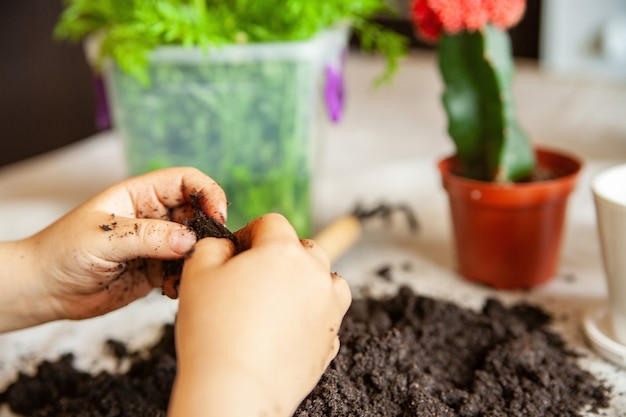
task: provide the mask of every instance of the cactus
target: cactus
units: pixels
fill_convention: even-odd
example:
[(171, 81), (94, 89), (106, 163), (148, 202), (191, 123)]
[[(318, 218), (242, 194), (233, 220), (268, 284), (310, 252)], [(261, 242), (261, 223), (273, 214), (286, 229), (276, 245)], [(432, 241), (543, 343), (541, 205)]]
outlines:
[(438, 45), (439, 66), (443, 77), (445, 88), (442, 98), (448, 117), (448, 131), (456, 146), (456, 155), (461, 164), (462, 170), (459, 174), (470, 178), (487, 181), (506, 182), (519, 181), (528, 178), (534, 169), (535, 159), (533, 149), (527, 136), (517, 122), (512, 90), (513, 66), (510, 40), (507, 32), (496, 28), (491, 25), (487, 25), (477, 31), (443, 35)]

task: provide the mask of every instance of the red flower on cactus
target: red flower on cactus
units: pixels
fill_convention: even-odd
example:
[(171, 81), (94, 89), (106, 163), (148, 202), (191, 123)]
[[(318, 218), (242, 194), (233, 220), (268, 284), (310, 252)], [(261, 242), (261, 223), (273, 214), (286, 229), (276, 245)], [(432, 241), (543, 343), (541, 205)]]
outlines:
[(505, 29), (512, 26), (518, 22), (525, 13), (526, 0), (413, 0), (411, 8), (411, 16), (417, 32), (422, 39), (429, 42), (437, 42), (442, 32), (452, 34), (465, 30), (470, 31), (475, 31), (489, 23), (501, 29)]

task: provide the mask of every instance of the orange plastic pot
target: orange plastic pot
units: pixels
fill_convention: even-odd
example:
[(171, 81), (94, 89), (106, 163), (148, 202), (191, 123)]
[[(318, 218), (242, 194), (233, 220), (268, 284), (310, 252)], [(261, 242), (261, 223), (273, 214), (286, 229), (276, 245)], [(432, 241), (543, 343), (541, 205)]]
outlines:
[(538, 165), (554, 175), (554, 179), (523, 183), (501, 184), (472, 180), (454, 174), (459, 165), (453, 156), (440, 161), (438, 165), (444, 187), (448, 195), (455, 241), (456, 256), (459, 273), (469, 280), (479, 282), (500, 289), (527, 289), (547, 282), (555, 276), (559, 261), (565, 214), (568, 198), (575, 185), (582, 163), (577, 159), (559, 151), (537, 148), (536, 152)]

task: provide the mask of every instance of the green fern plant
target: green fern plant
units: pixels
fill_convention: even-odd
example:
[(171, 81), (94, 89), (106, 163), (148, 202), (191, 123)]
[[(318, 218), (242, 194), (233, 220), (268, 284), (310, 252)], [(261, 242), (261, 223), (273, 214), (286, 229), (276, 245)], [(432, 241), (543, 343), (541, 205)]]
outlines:
[(364, 50), (382, 53), (387, 59), (386, 71), (378, 78), (377, 83), (387, 82), (398, 68), (398, 60), (406, 53), (407, 39), (373, 22), (371, 18), (382, 13), (396, 13), (386, 0), (167, 0), (65, 0), (66, 6), (55, 29), (55, 36), (60, 39), (79, 41), (90, 35), (99, 33), (103, 37), (99, 58), (110, 57), (125, 71), (147, 83), (149, 78), (147, 69), (148, 55), (156, 46), (167, 45), (199, 46), (205, 49), (227, 44), (306, 40), (325, 29), (347, 21), (361, 38)]

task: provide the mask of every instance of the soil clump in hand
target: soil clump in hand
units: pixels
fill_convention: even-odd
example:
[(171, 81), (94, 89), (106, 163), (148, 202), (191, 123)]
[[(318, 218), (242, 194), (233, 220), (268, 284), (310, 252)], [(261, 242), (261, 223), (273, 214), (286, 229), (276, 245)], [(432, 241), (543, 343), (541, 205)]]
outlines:
[[(550, 316), (539, 308), (526, 304), (507, 307), (495, 300), (488, 300), (480, 312), (470, 311), (448, 302), (417, 295), (408, 288), (401, 288), (397, 295), (385, 300), (355, 299), (340, 330), (342, 348), (318, 384), (296, 411), (296, 417), (336, 416), (433, 417), (523, 416), (527, 417), (576, 416), (589, 411), (598, 411), (609, 406), (610, 389), (577, 364), (577, 355), (568, 348), (563, 339), (549, 328)], [(146, 355), (127, 351), (121, 342), (109, 342), (111, 352), (120, 360), (132, 360), (129, 372), (121, 374), (101, 373), (93, 376), (72, 367), (72, 354), (41, 363), (35, 375), (22, 374), (0, 397), (16, 411), (26, 416), (40, 417), (53, 416), (165, 416), (176, 367), (173, 326), (166, 325), (162, 339)]]
[[(192, 217), (184, 220), (183, 224), (193, 230), (198, 240), (203, 238), (210, 237), (229, 239), (233, 243), (236, 253), (241, 251), (239, 243), (236, 237), (228, 228), (213, 217), (206, 215), (202, 210), (199, 203), (200, 196), (193, 194), (191, 196), (191, 204), (194, 210)], [(163, 294), (171, 298), (178, 298), (178, 293), (183, 265), (184, 259), (163, 261)]]
[(213, 217), (206, 215), (202, 210), (197, 200), (200, 197), (195, 197), (192, 194), (192, 206), (194, 209), (194, 214), (191, 218), (184, 220), (184, 224), (194, 231), (198, 240), (207, 237), (225, 238), (231, 240), (236, 248), (238, 248), (238, 242), (235, 236), (228, 228)]

